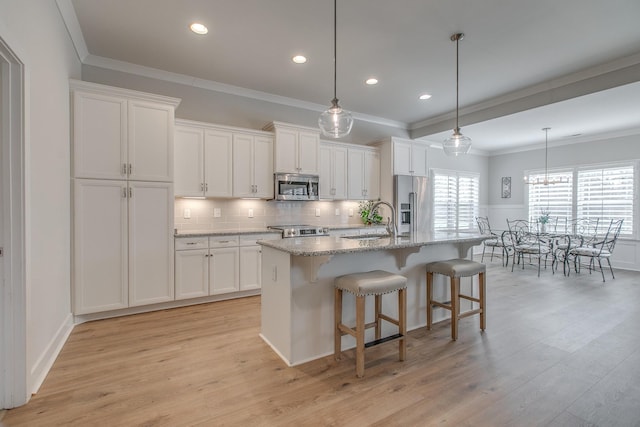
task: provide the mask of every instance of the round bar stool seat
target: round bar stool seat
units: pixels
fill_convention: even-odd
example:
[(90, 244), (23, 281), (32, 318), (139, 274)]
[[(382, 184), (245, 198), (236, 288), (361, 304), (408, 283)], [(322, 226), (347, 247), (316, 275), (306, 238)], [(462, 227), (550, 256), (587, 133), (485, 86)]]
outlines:
[[(335, 291), (334, 317), (335, 321), (334, 340), (334, 356), (338, 361), (342, 352), (341, 347), (341, 337), (346, 334), (356, 337), (356, 376), (361, 378), (364, 374), (364, 349), (375, 345), (399, 340), (399, 360), (403, 361), (406, 356), (406, 291), (407, 281), (406, 277), (380, 270), (375, 270), (369, 272), (349, 274), (337, 277), (334, 281)], [(350, 328), (342, 323), (342, 308), (343, 290), (355, 295), (356, 301), (356, 324), (354, 328)], [(382, 294), (398, 292), (398, 318), (394, 319), (382, 313)], [(375, 295), (375, 314), (373, 323), (365, 324), (365, 298), (369, 295)], [(387, 337), (381, 339), (381, 323), (382, 319), (398, 326), (398, 334)], [(375, 327), (375, 340), (365, 344), (364, 339), (365, 329)]]
[[(480, 314), (480, 329), (484, 331), (486, 326), (486, 285), (485, 281), (486, 265), (481, 263), (465, 259), (451, 259), (449, 260), (433, 262), (426, 265), (427, 279), (427, 329), (430, 330), (432, 325), (432, 314), (433, 306), (440, 307), (451, 311), (451, 336), (452, 340), (457, 340), (458, 332), (458, 320), (465, 317), (477, 314)], [(433, 274), (440, 274), (450, 277), (450, 290), (451, 298), (450, 302), (433, 301)], [(479, 275), (479, 294), (478, 298), (460, 293), (460, 277), (470, 277)], [(460, 299), (465, 299), (479, 304), (479, 308), (468, 310), (460, 314)]]

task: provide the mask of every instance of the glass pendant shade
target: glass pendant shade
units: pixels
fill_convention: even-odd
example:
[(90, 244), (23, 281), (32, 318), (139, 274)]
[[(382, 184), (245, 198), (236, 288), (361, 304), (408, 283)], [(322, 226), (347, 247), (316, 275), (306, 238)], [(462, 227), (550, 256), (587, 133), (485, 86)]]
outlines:
[(350, 112), (341, 108), (338, 103), (338, 99), (332, 99), (332, 106), (323, 112), (318, 119), (318, 125), (323, 135), (333, 138), (340, 138), (348, 135), (352, 129), (353, 123), (353, 118)]
[(443, 148), (446, 155), (453, 156), (457, 156), (466, 154), (470, 151), (471, 145), (471, 139), (465, 136), (461, 133), (459, 128), (456, 128), (453, 134), (443, 142)]

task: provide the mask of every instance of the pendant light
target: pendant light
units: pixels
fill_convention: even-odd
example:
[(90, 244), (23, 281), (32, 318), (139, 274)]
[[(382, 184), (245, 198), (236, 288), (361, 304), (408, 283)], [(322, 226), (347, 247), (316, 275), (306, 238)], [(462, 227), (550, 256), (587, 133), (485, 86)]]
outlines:
[(321, 114), (318, 120), (318, 124), (323, 135), (333, 138), (340, 138), (348, 135), (352, 129), (353, 123), (353, 119), (350, 112), (341, 108), (338, 103), (336, 85), (337, 87), (337, 61), (336, 57), (337, 47), (337, 0), (334, 0), (334, 94), (330, 107)]
[(464, 33), (455, 33), (449, 39), (456, 42), (456, 126), (452, 135), (443, 142), (443, 148), (446, 155), (453, 156), (457, 156), (469, 153), (471, 145), (471, 139), (465, 136), (460, 132), (459, 123), (459, 61), (458, 44), (464, 37)]
[(569, 182), (567, 177), (556, 177), (549, 180), (548, 171), (548, 131), (552, 128), (546, 127), (542, 129), (545, 133), (545, 167), (544, 178), (529, 179), (528, 175), (525, 178), (525, 183), (532, 185), (550, 185)]

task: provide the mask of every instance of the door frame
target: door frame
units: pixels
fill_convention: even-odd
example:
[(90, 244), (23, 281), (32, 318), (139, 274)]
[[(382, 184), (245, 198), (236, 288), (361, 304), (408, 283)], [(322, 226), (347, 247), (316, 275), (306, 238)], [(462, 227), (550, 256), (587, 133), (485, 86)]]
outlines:
[(0, 196), (3, 200), (2, 224), (4, 235), (4, 276), (0, 282), (0, 292), (2, 296), (0, 304), (0, 408), (11, 408), (25, 404), (29, 400), (27, 368), (27, 322), (26, 251), (25, 247), (26, 235), (25, 177), (26, 123), (26, 75), (25, 64), (0, 34), (0, 83), (2, 87), (0, 98), (0, 127), (1, 131), (0, 138), (2, 185)]

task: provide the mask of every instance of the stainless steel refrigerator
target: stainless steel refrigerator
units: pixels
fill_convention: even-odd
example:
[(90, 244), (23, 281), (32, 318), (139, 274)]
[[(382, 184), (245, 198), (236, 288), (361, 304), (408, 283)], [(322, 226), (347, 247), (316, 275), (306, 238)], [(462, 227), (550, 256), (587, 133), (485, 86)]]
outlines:
[(396, 212), (396, 221), (399, 234), (422, 232), (428, 232), (431, 227), (430, 223), (431, 207), (430, 192), (427, 177), (420, 177), (405, 175), (394, 175), (394, 205)]

